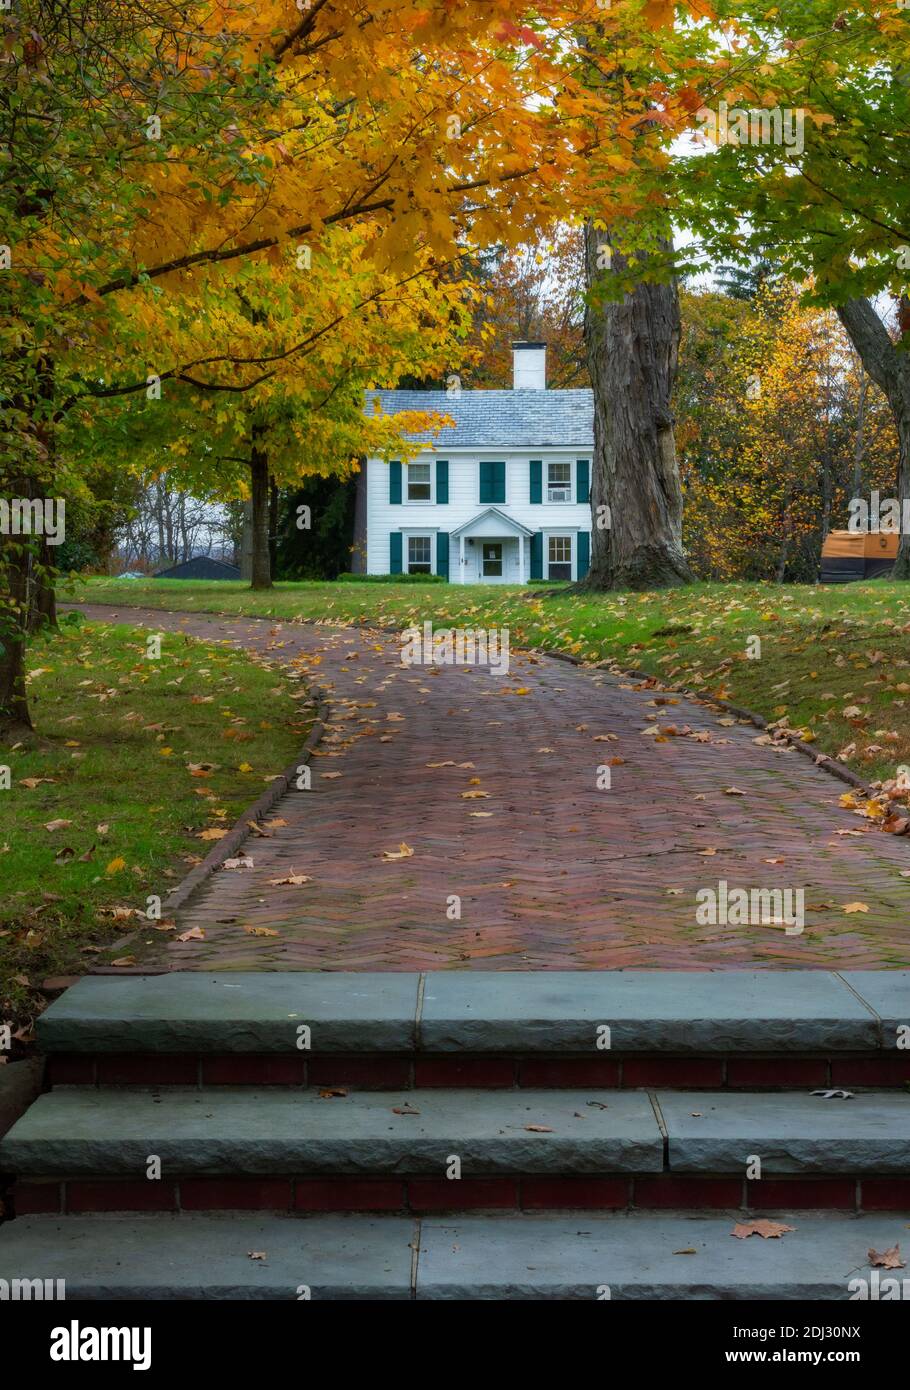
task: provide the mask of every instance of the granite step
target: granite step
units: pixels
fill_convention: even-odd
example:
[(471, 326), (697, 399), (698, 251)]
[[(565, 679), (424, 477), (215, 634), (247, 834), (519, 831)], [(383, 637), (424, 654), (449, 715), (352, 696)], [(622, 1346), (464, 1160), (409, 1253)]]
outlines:
[(904, 1233), (906, 1215), (803, 1217), (781, 1213), (780, 1219), (796, 1228), (777, 1239), (733, 1239), (730, 1218), (659, 1215), (470, 1216), (448, 1221), (352, 1216), (285, 1217), (209, 1216), (28, 1217), (0, 1227), (0, 1280), (64, 1280), (67, 1304), (82, 1300), (171, 1299), (312, 1300), (528, 1300), (848, 1300), (861, 1297), (900, 1298), (901, 1271), (871, 1270), (867, 1251), (892, 1248)]
[(456, 1053), (595, 1054), (606, 1050), (619, 1053), (717, 1053), (872, 1052), (898, 1049), (898, 1026), (910, 1024), (910, 971), (831, 972), (795, 971), (660, 972), (654, 971), (357, 973), (335, 972), (192, 972), (120, 978), (86, 977), (64, 993), (37, 1021), (39, 1046), (47, 1053), (88, 1054), (178, 1053), (330, 1054), (334, 1053), (449, 1054)]
[(157, 1155), (166, 1174), (266, 1175), (283, 1174), (446, 1176), (451, 1156), (458, 1156), (463, 1177), (502, 1173), (563, 1175), (646, 1173), (746, 1175), (748, 1165), (760, 1159), (761, 1175), (910, 1175), (910, 1094), (872, 1091), (843, 1101), (802, 1093), (530, 1091), (447, 1090), (346, 1093), (222, 1087), (209, 1090), (63, 1087), (41, 1096), (0, 1142), (0, 1171), (33, 1177), (82, 1176), (142, 1178), (150, 1155)]
[(668, 1165), (672, 1173), (741, 1172), (752, 1154), (760, 1158), (763, 1175), (808, 1173), (910, 1175), (910, 1095), (897, 1092), (868, 1092), (848, 1099), (826, 1098), (805, 1093), (734, 1095), (726, 1093), (659, 1092), (656, 1099), (668, 1138)]
[(0, 1170), (32, 1177), (86, 1175), (143, 1177), (151, 1154), (160, 1157), (163, 1172), (177, 1174), (421, 1174), (445, 1178), (452, 1154), (458, 1156), (464, 1174), (529, 1173), (660, 1172), (663, 1166), (663, 1139), (650, 1098), (645, 1092), (603, 1093), (564, 1091), (460, 1091), (360, 1092), (322, 1097), (319, 1092), (222, 1088), (212, 1091), (63, 1088), (41, 1096), (0, 1142)]

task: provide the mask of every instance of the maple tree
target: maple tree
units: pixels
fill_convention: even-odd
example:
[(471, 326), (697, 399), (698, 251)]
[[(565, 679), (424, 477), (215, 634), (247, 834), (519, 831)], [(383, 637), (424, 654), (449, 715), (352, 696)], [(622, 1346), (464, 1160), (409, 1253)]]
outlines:
[(848, 500), (860, 486), (887, 489), (893, 482), (898, 446), (883, 396), (869, 387), (858, 359), (834, 313), (803, 305), (798, 288), (787, 284), (760, 288), (751, 303), (711, 293), (685, 296), (686, 323), (677, 411), (684, 421), (678, 435), (686, 502), (686, 544), (701, 575), (719, 578), (814, 580), (817, 574), (820, 544), (827, 531), (848, 524)]
[[(835, 0), (763, 10), (738, 0), (726, 0), (716, 6), (729, 52), (727, 77), (704, 92), (706, 107), (716, 108), (721, 99), (750, 117), (777, 112), (791, 120), (792, 139), (754, 139), (751, 132), (708, 153), (676, 160), (673, 173), (679, 211), (708, 253), (718, 259), (773, 257), (794, 282), (806, 285), (807, 302), (835, 308), (869, 376), (887, 397), (901, 448), (896, 495), (902, 500), (910, 496), (910, 360), (906, 351), (906, 332), (910, 325), (910, 210), (905, 151), (910, 122), (910, 16), (904, 8), (864, 0), (847, 11)], [(901, 536), (895, 577), (910, 578), (910, 535)]]
[[(12, 134), (6, 150), (10, 175), (0, 187), (0, 219), (13, 254), (0, 280), (4, 314), (0, 351), (11, 378), (2, 421), (14, 437), (2, 480), (27, 496), (51, 490), (60, 418), (87, 396), (111, 396), (97, 369), (98, 342), (126, 330), (125, 291), (148, 297), (155, 285), (179, 294), (181, 276), (202, 267), (223, 269), (255, 256), (280, 264), (287, 243), (313, 254), (328, 245), (328, 230), (373, 220), (379, 229), (372, 248), (377, 271), (406, 275), (424, 252), (443, 264), (462, 254), (467, 242), (510, 245), (588, 202), (602, 146), (612, 138), (601, 117), (606, 98), (581, 83), (572, 67), (577, 30), (596, 6), (545, 0), (522, 14), (504, 0), (416, 8), (391, 1), (315, 0), (303, 11), (285, 1), (226, 0), (213, 7), (154, 0), (139, 17), (126, 6), (70, 0), (59, 10), (42, 0), (27, 0), (4, 17), (4, 114)], [(5, 543), (7, 641), (0, 667), (0, 712), (27, 721), (21, 686), (21, 633), (30, 562), (22, 547)], [(212, 366), (200, 347), (165, 370), (173, 380)], [(116, 382), (120, 394), (135, 394), (145, 381)]]

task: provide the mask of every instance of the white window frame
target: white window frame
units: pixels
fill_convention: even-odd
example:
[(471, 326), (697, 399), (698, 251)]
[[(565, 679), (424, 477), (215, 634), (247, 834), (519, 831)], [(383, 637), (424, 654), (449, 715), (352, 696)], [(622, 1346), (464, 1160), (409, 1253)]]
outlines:
[(550, 573), (551, 564), (565, 564), (566, 560), (550, 561), (550, 545), (553, 540), (567, 541), (569, 545), (569, 552), (570, 580), (574, 580), (576, 576), (577, 552), (577, 532), (557, 530), (559, 531), (548, 531), (545, 536), (546, 551), (545, 562), (546, 573), (544, 577), (549, 581), (552, 577), (554, 582), (566, 582), (561, 580), (556, 580)]
[[(424, 573), (423, 569), (411, 571), (410, 542), (416, 540), (426, 541), (429, 548), (429, 569), (427, 573), (431, 574), (435, 573), (435, 533), (430, 531), (403, 532), (403, 565), (405, 574), (416, 573)], [(422, 564), (427, 562), (421, 561), (413, 562)]]
[[(426, 506), (435, 504), (435, 468), (433, 460), (417, 459), (404, 464), (405, 475), (404, 480), (404, 501), (411, 506)], [(410, 498), (410, 469), (415, 466), (427, 467), (429, 471), (429, 482), (430, 494), (428, 498)]]
[[(545, 503), (549, 505), (570, 505), (574, 501), (576, 476), (575, 469), (575, 462), (567, 459), (546, 459), (543, 463), (545, 474), (543, 482), (544, 498)], [(568, 483), (559, 485), (567, 487), (568, 493), (567, 497), (560, 499), (550, 498), (550, 481), (549, 474), (550, 466), (568, 467), (569, 473)]]

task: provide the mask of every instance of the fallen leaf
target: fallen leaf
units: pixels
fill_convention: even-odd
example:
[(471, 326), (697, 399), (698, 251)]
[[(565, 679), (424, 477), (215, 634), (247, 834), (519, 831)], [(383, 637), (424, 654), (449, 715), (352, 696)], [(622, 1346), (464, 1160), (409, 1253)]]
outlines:
[(205, 936), (204, 931), (197, 926), (192, 928), (185, 932), (177, 935), (176, 940), (182, 942), (194, 940), (204, 940)]
[(402, 841), (397, 850), (384, 850), (381, 857), (386, 861), (390, 861), (401, 860), (413, 856), (415, 850)]
[(226, 859), (222, 865), (223, 869), (227, 870), (254, 869), (254, 862), (252, 858), (248, 856), (240, 856)]
[(278, 937), (279, 933), (277, 930), (261, 926), (250, 926), (248, 925), (244, 927), (244, 931), (254, 937)]
[(553, 1129), (550, 1127), (534, 1124), (530, 1124), (523, 1127), (526, 1131), (538, 1133), (554, 1133)]
[(853, 902), (843, 906), (843, 911), (845, 914), (868, 913), (869, 909), (868, 905), (862, 902)]
[(73, 822), (67, 819), (57, 819), (46, 823), (44, 827), (47, 831), (52, 832), (71, 826)]
[(871, 1266), (892, 1269), (905, 1268), (905, 1262), (900, 1259), (899, 1243), (895, 1245), (882, 1253), (877, 1252), (873, 1247), (868, 1250), (868, 1258)]
[(292, 870), (289, 874), (283, 877), (275, 878), (267, 880), (270, 885), (277, 886), (285, 885), (298, 886), (312, 881), (311, 877), (297, 873)]
[(125, 868), (125, 859), (121, 855), (111, 860), (108, 864), (105, 871), (107, 875), (112, 875), (121, 871)]
[(736, 1224), (731, 1234), (737, 1238), (745, 1239), (758, 1234), (764, 1239), (780, 1237), (786, 1233), (797, 1229), (787, 1224), (767, 1219), (760, 1219), (749, 1223)]
[(207, 841), (217, 841), (223, 838), (228, 834), (228, 830), (223, 828), (211, 828), (201, 832), (197, 836), (200, 840)]

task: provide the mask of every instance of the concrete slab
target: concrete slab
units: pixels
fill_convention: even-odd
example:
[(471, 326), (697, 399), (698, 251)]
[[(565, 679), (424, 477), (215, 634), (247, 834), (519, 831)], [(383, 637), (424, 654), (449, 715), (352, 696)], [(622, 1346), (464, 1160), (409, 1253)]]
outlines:
[[(23, 1217), (0, 1228), (0, 1279), (63, 1279), (67, 1303), (76, 1300), (169, 1299), (298, 1300), (306, 1284), (313, 1300), (408, 1299), (411, 1295), (412, 1244), (417, 1224), (408, 1219), (323, 1216), (302, 1219), (237, 1215), (157, 1215), (153, 1216)], [(251, 1259), (251, 1252), (264, 1252), (265, 1259)]]
[(899, 1028), (910, 1029), (910, 970), (879, 970), (875, 971), (843, 971), (841, 977), (881, 1019), (882, 1029), (882, 1046), (888, 1049), (896, 1049), (899, 1041), (903, 1035), (903, 1046), (907, 1047), (906, 1034), (899, 1034)]
[(733, 1218), (650, 1215), (586, 1216), (584, 1212), (572, 1217), (467, 1217), (454, 1222), (426, 1221), (422, 1227), (417, 1275), (417, 1299), (557, 1299), (596, 1300), (609, 1295), (614, 1299), (848, 1300), (862, 1289), (850, 1280), (865, 1280), (868, 1290), (876, 1275), (887, 1277), (891, 1271), (870, 1271), (867, 1252), (871, 1246), (883, 1251), (899, 1241), (906, 1225), (904, 1215), (790, 1217), (796, 1230), (777, 1239), (732, 1238)]
[(460, 1091), (356, 1092), (324, 1100), (314, 1091), (231, 1089), (206, 1092), (168, 1088), (158, 1092), (119, 1088), (106, 1091), (72, 1086), (43, 1095), (0, 1143), (0, 1168), (33, 1176), (79, 1174), (145, 1176), (149, 1154), (161, 1157), (164, 1176), (182, 1174), (356, 1173), (361, 1174), (416, 1173), (444, 1177), (452, 1154), (460, 1157), (463, 1175), (501, 1173), (659, 1172), (664, 1144), (647, 1094), (586, 1091)]
[(418, 1045), (426, 1051), (595, 1051), (600, 1024), (610, 1026), (612, 1051), (783, 1051), (827, 1049), (867, 1050), (877, 1046), (876, 1019), (834, 973), (806, 970), (802, 971), (656, 972), (645, 971), (435, 972), (426, 976)]
[(300, 1024), (311, 1028), (311, 1052), (408, 1051), (414, 1044), (419, 977), (417, 973), (224, 972), (193, 972), (123, 978), (87, 977), (66, 992), (38, 1020), (38, 1040), (44, 1051), (115, 1052), (295, 1052)]
[(760, 1156), (764, 1176), (783, 1173), (819, 1173), (849, 1175), (866, 1173), (907, 1175), (910, 1170), (910, 1096), (896, 1091), (858, 1094), (851, 1100), (826, 1100), (807, 1093), (728, 1093), (658, 1092), (657, 1100), (669, 1137), (669, 1165), (672, 1172), (744, 1173), (749, 1155)]

